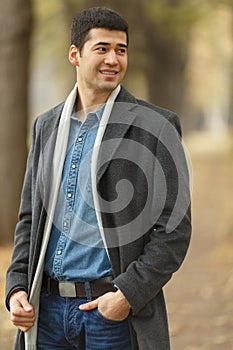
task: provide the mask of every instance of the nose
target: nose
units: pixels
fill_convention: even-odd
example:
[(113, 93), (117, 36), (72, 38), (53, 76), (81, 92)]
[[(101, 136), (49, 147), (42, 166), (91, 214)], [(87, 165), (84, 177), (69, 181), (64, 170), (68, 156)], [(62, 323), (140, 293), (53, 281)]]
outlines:
[(112, 50), (108, 51), (105, 58), (104, 63), (110, 65), (114, 65), (118, 64), (118, 61), (117, 56), (115, 50)]

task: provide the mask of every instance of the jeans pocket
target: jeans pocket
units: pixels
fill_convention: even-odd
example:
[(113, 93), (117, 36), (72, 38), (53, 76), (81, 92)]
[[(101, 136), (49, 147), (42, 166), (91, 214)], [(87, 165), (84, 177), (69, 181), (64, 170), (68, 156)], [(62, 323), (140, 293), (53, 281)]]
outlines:
[(119, 324), (124, 322), (128, 319), (120, 320), (113, 320), (108, 318), (103, 315), (102, 314), (99, 310), (98, 308), (95, 309), (96, 313), (96, 314), (98, 318), (106, 323), (111, 324)]

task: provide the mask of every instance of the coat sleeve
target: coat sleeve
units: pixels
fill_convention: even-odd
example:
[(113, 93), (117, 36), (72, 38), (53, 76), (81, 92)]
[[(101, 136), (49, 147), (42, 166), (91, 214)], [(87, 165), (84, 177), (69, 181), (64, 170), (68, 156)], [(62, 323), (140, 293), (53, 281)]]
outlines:
[[(161, 214), (156, 221), (146, 236), (144, 247), (142, 249), (142, 253), (136, 260), (131, 262), (125, 272), (115, 278), (114, 282), (123, 293), (131, 305), (132, 311), (135, 315), (161, 291), (162, 287), (169, 281), (173, 273), (178, 270), (186, 254), (190, 240), (191, 228), (190, 190), (188, 169), (183, 147), (181, 141), (181, 131), (179, 121), (176, 115), (172, 114), (164, 125), (159, 135), (155, 153), (158, 161), (163, 171), (166, 181), (166, 199)], [(155, 180), (157, 175), (155, 167), (154, 174)], [(154, 203), (156, 206), (156, 197)]]
[(15, 289), (19, 288), (27, 291), (28, 287), (28, 266), (30, 246), (30, 239), (32, 219), (32, 163), (34, 151), (34, 146), (36, 135), (36, 129), (37, 119), (33, 126), (32, 140), (28, 156), (23, 186), (22, 190), (21, 199), (18, 218), (18, 222), (16, 226), (15, 233), (14, 246), (11, 263), (7, 271), (6, 278), (6, 306), (9, 310), (9, 299), (11, 294)]

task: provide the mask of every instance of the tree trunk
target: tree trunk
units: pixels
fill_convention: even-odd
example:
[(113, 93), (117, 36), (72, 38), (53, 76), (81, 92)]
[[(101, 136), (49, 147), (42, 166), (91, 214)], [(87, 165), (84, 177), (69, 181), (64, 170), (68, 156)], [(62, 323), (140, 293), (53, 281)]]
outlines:
[(0, 23), (0, 74), (1, 78), (0, 83), (0, 121), (1, 125), (0, 132), (0, 181), (1, 185), (0, 208), (0, 244), (8, 243), (12, 240), (17, 217), (18, 208), (27, 152), (27, 90), (28, 84), (29, 52), (29, 42), (31, 26), (31, 0), (1, 0)]
[(147, 79), (149, 95), (148, 97), (151, 102), (165, 108), (173, 110), (178, 114), (182, 114), (182, 110), (184, 98), (185, 86), (185, 69), (187, 61), (187, 46), (185, 42), (168, 31), (164, 28), (160, 28), (154, 23), (150, 26), (147, 21), (144, 27), (147, 32), (144, 37), (147, 38), (148, 42), (145, 49), (147, 60), (145, 63), (145, 72)]

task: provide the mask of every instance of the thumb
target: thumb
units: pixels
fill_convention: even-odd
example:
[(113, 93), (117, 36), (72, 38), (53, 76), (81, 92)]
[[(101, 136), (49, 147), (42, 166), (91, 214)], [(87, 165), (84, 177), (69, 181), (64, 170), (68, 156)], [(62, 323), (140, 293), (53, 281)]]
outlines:
[(27, 312), (31, 312), (33, 310), (33, 306), (29, 303), (26, 294), (23, 298), (22, 296), (21, 302), (23, 309)]
[(90, 310), (94, 309), (98, 307), (98, 299), (95, 300), (90, 302), (88, 302), (79, 306), (79, 309), (82, 310)]

